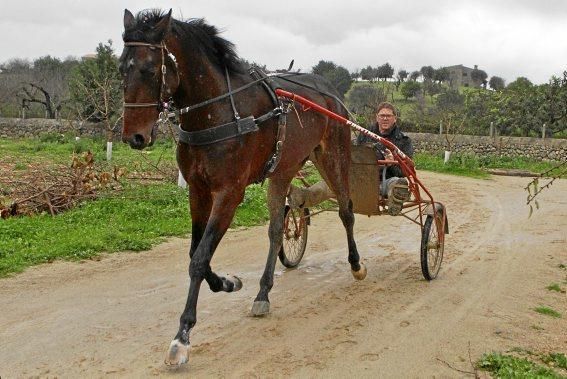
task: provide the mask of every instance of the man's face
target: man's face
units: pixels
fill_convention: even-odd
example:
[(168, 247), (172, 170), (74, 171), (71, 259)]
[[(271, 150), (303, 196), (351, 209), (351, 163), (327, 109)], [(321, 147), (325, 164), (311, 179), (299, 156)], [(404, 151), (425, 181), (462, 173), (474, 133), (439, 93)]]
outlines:
[(397, 119), (393, 111), (387, 108), (383, 108), (376, 114), (376, 118), (379, 128), (380, 132), (383, 134), (388, 134), (392, 129)]

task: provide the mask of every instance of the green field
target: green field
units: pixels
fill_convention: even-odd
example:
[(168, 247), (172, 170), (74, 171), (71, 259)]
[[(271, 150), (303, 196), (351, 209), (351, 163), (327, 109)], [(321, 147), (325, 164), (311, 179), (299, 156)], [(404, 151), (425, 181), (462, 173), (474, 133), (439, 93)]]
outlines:
[[(93, 151), (97, 169), (110, 171), (114, 165), (125, 169), (130, 179), (121, 178), (120, 183), (121, 191), (102, 190), (96, 200), (83, 202), (80, 206), (58, 215), (41, 214), (30, 217), (14, 217), (0, 220), (0, 277), (19, 272), (32, 265), (63, 259), (71, 260), (91, 258), (103, 252), (113, 252), (127, 250), (139, 251), (148, 249), (170, 236), (187, 236), (191, 229), (191, 222), (188, 212), (188, 201), (187, 190), (178, 188), (175, 183), (175, 155), (173, 143), (165, 141), (160, 142), (148, 150), (136, 151), (123, 144), (116, 143), (112, 162), (106, 162), (105, 144), (103, 140), (84, 138), (76, 142), (74, 138), (55, 135), (48, 135), (36, 140), (14, 140), (0, 139), (0, 163), (10, 166), (11, 175), (18, 175), (32, 167), (70, 164), (74, 152)], [(550, 164), (532, 162), (520, 159), (482, 158), (455, 155), (448, 165), (443, 164), (442, 157), (418, 153), (415, 159), (417, 169), (480, 178), (487, 178), (486, 168), (518, 168), (540, 171), (550, 168)], [(269, 220), (266, 205), (266, 186), (253, 185), (248, 188), (243, 202), (238, 209), (232, 227), (259, 225)], [(156, 173), (170, 173), (165, 179), (154, 181), (132, 179), (136, 174), (145, 172)], [(9, 189), (3, 188), (0, 180), (0, 195)], [(314, 171), (311, 183), (319, 177)]]

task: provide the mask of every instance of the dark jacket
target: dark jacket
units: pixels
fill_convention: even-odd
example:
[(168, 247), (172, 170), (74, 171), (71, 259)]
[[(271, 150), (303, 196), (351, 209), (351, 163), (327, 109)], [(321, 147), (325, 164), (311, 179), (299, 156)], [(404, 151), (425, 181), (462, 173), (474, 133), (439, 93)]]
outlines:
[[(395, 145), (405, 154), (412, 158), (414, 151), (411, 140), (408, 136), (401, 132), (398, 126), (396, 124), (389, 134), (385, 135), (380, 133), (377, 123), (368, 126), (368, 130), (386, 139)], [(377, 154), (377, 159), (383, 160), (385, 156), (385, 147), (380, 143), (362, 134), (359, 134), (355, 142), (356, 146), (367, 143), (371, 143), (375, 149)], [(389, 166), (386, 173), (386, 178), (395, 177), (403, 177), (402, 169), (398, 166)]]

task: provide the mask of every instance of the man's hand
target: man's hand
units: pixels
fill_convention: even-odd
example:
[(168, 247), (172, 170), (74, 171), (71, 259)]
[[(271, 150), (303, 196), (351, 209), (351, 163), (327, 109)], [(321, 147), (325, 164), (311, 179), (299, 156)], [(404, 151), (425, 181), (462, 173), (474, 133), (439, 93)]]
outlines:
[(385, 149), (385, 159), (388, 160), (394, 160), (393, 154), (392, 153), (389, 149)]

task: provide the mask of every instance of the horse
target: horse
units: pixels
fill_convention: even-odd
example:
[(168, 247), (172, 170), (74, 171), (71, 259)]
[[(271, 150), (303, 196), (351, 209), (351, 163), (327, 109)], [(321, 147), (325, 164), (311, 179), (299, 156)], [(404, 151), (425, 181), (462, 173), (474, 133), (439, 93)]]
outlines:
[(236, 54), (234, 45), (219, 35), (219, 30), (202, 19), (176, 20), (170, 10), (144, 10), (134, 16), (127, 8), (124, 13), (123, 51), (118, 63), (124, 87), (124, 111), (122, 141), (137, 149), (143, 149), (155, 141), (157, 124), (170, 113), (171, 101), (179, 110), (181, 134), (176, 156), (179, 169), (189, 187), (190, 214), (192, 219), (189, 272), (190, 281), (186, 305), (180, 317), (179, 329), (169, 347), (165, 361), (166, 365), (180, 365), (188, 361), (191, 331), (195, 325), (198, 294), (204, 279), (212, 291), (234, 292), (242, 288), (242, 282), (237, 276), (222, 276), (213, 272), (210, 263), (216, 248), (230, 225), (237, 207), (243, 199), (246, 187), (268, 178), (269, 250), (258, 293), (252, 305), (251, 315), (260, 316), (270, 313), (269, 293), (273, 285), (276, 260), (282, 245), (286, 194), (294, 176), (310, 156), (336, 195), (339, 208), (339, 216), (346, 231), (349, 261), (354, 278), (361, 280), (366, 276), (366, 267), (361, 263), (353, 235), (354, 216), (349, 194), (350, 131), (332, 119), (314, 112), (307, 112), (301, 117), (289, 111), (293, 104), (279, 104), (267, 84), (299, 94), (334, 112), (346, 116), (346, 111), (338, 99), (336, 90), (324, 78), (308, 74), (274, 77), (251, 75), (242, 60)]

